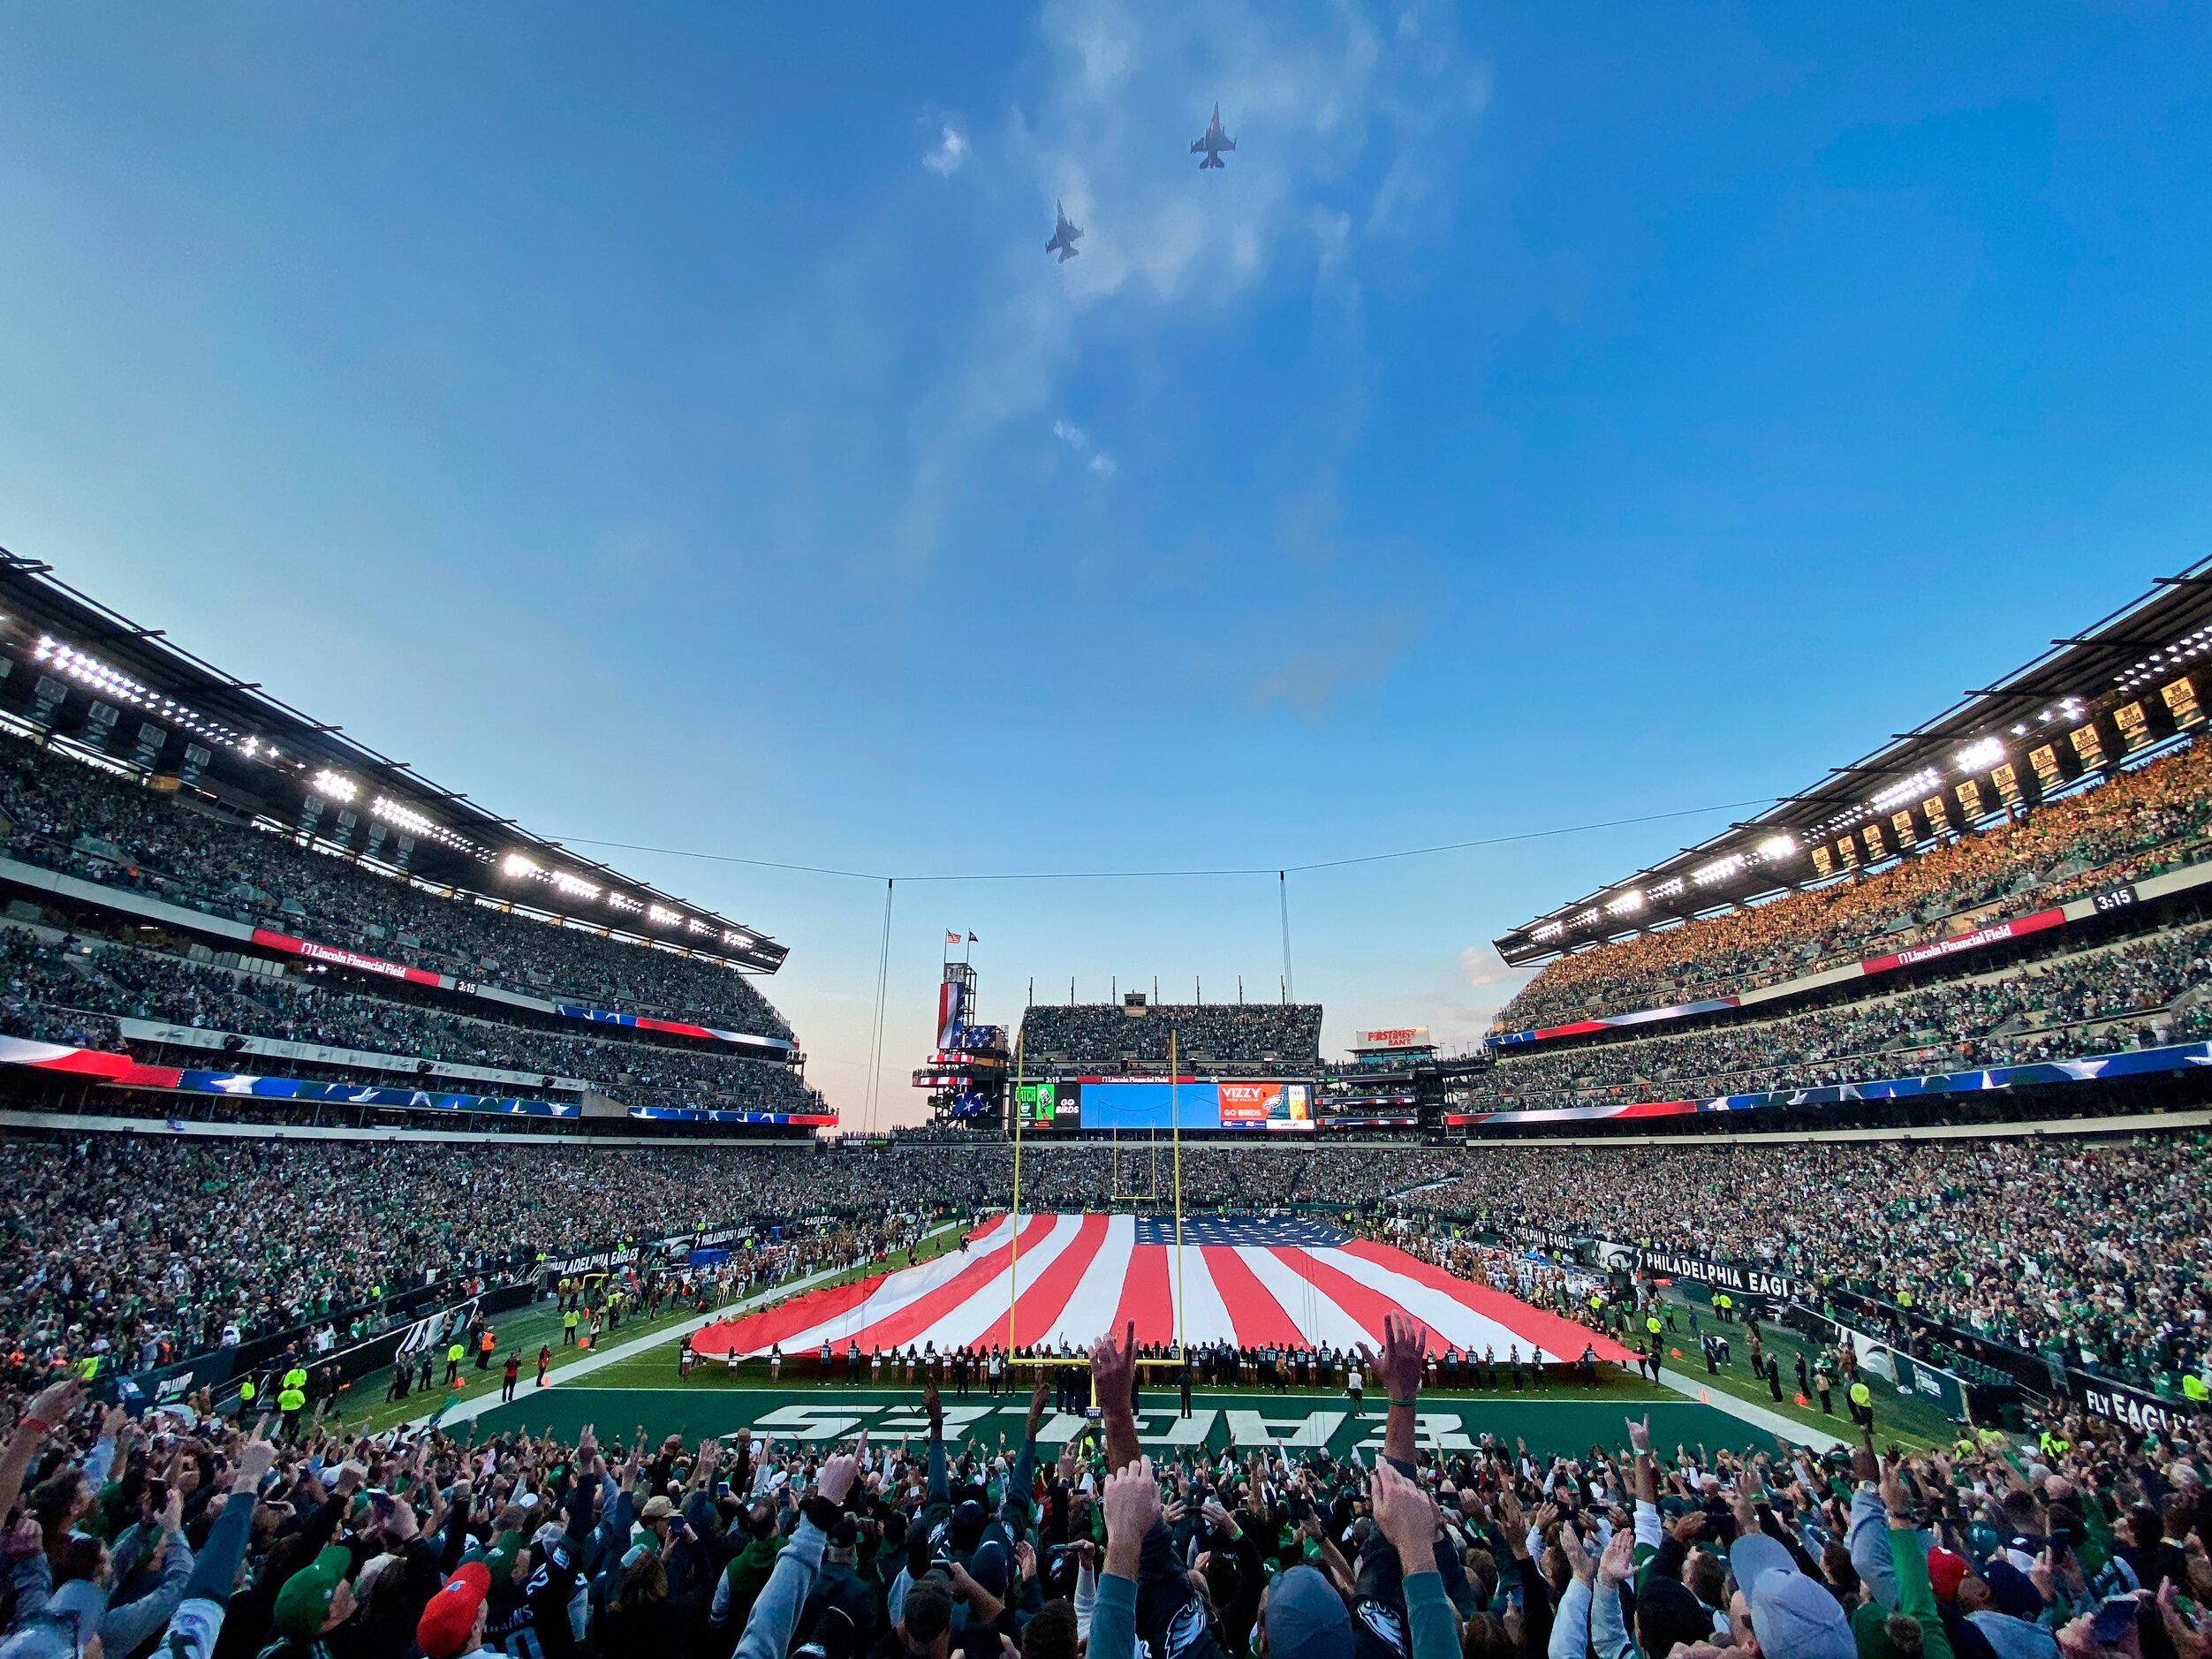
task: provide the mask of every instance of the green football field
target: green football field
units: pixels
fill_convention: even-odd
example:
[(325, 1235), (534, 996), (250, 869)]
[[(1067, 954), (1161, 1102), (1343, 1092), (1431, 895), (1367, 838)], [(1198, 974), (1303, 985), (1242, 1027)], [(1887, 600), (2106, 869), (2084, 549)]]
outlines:
[[(513, 1405), (492, 1406), (475, 1421), (478, 1436), (519, 1429), (571, 1437), (587, 1422), (604, 1438), (628, 1437), (641, 1425), (649, 1439), (676, 1432), (689, 1440), (731, 1435), (741, 1427), (785, 1443), (847, 1440), (865, 1427), (876, 1442), (920, 1441), (928, 1427), (913, 1390), (822, 1389), (600, 1387), (586, 1382), (524, 1392)], [(1625, 1446), (1625, 1419), (1649, 1413), (1655, 1444), (1771, 1448), (1771, 1440), (1720, 1410), (1665, 1390), (1606, 1391), (1595, 1398), (1566, 1390), (1510, 1399), (1425, 1398), (1418, 1418), (1421, 1444), (1444, 1450), (1466, 1449), (1488, 1434), (1508, 1444), (1523, 1439), (1535, 1453), (1585, 1451), (1595, 1443), (1617, 1451)], [(1189, 1418), (1181, 1417), (1171, 1393), (1140, 1398), (1140, 1438), (1158, 1457), (1185, 1457), (1229, 1447), (1282, 1445), (1345, 1454), (1356, 1447), (1379, 1449), (1383, 1420), (1372, 1398), (1364, 1417), (1353, 1418), (1343, 1399), (1254, 1392), (1200, 1391)], [(1019, 1443), (1026, 1402), (977, 1396), (945, 1401), (947, 1437), (988, 1451)], [(1080, 1417), (1056, 1414), (1049, 1416), (1040, 1441), (1055, 1449), (1083, 1429)]]
[[(867, 1422), (875, 1435), (919, 1435), (918, 1380), (885, 1387), (816, 1384), (811, 1355), (794, 1355), (780, 1380), (770, 1377), (765, 1361), (748, 1361), (734, 1374), (709, 1360), (678, 1377), (678, 1343), (701, 1322), (696, 1313), (674, 1312), (608, 1331), (596, 1353), (561, 1345), (558, 1314), (549, 1299), (501, 1318), (497, 1349), (516, 1351), (525, 1365), (516, 1403), (498, 1405), (499, 1371), (465, 1367), (459, 1388), (386, 1403), (382, 1372), (349, 1388), (340, 1416), (366, 1428), (382, 1428), (446, 1404), (456, 1432), (474, 1417), (480, 1435), (521, 1426), (572, 1434), (585, 1422), (625, 1436), (641, 1422), (654, 1436), (727, 1435), (745, 1427), (787, 1439), (848, 1436)], [(1670, 1387), (1624, 1369), (1602, 1366), (1596, 1389), (1557, 1385), (1545, 1393), (1466, 1390), (1424, 1396), (1424, 1440), (1446, 1447), (1488, 1435), (1541, 1450), (1580, 1450), (1619, 1441), (1625, 1416), (1649, 1410), (1661, 1443), (1771, 1447), (1774, 1432), (1851, 1437), (1849, 1421), (1787, 1391), (1781, 1402), (1739, 1362), (1710, 1375), (1697, 1363), (1692, 1354), (1670, 1351)], [(1200, 1391), (1190, 1422), (1147, 1412), (1146, 1432), (1164, 1446), (1219, 1446), (1295, 1434), (1341, 1451), (1379, 1434), (1379, 1419), (1352, 1420), (1340, 1391)], [(1884, 1441), (1934, 1445), (1951, 1439), (1956, 1428), (1930, 1403), (1871, 1377), (1878, 1435)], [(946, 1399), (955, 1432), (988, 1444), (1019, 1436), (1025, 1407), (1019, 1397), (989, 1399), (980, 1382), (968, 1400)], [(1788, 1367), (1807, 1345), (1791, 1332), (1769, 1325), (1767, 1340)], [(534, 1388), (534, 1354), (541, 1341), (555, 1346), (549, 1388)], [(946, 1227), (926, 1240), (913, 1259), (926, 1260), (956, 1242), (959, 1229)], [(1064, 1439), (1078, 1421), (1069, 1418), (1046, 1433)], [(1692, 1305), (1678, 1288), (1668, 1299), (1686, 1313)], [(1173, 1398), (1151, 1394), (1146, 1403), (1155, 1408)], [(878, 1265), (837, 1277), (884, 1270)]]

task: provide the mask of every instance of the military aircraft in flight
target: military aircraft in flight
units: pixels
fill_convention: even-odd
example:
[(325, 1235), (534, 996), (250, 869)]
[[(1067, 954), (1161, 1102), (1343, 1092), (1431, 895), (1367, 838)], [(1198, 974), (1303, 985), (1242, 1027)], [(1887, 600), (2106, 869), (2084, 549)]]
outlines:
[(1060, 202), (1056, 201), (1056, 227), (1052, 237), (1044, 246), (1047, 253), (1058, 252), (1061, 263), (1079, 254), (1075, 244), (1084, 234), (1083, 229), (1070, 223)]
[(1208, 129), (1203, 135), (1191, 143), (1191, 152), (1204, 155), (1199, 169), (1225, 169), (1223, 153), (1236, 150), (1235, 140), (1225, 135), (1222, 126), (1219, 104), (1216, 101)]

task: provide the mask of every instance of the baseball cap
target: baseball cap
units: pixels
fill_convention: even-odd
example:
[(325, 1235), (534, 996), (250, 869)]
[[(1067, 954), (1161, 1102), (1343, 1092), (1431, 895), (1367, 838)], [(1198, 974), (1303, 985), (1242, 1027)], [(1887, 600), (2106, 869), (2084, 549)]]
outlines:
[(657, 1495), (647, 1501), (640, 1513), (640, 1519), (648, 1522), (655, 1520), (670, 1519), (674, 1513), (674, 1506), (665, 1495)]
[(1799, 1572), (1785, 1548), (1765, 1534), (1746, 1534), (1737, 1538), (1729, 1553), (1730, 1565), (1749, 1604), (1754, 1628), (1761, 1654), (1770, 1659), (1857, 1659), (1857, 1644), (1842, 1607), (1828, 1589)]
[(272, 1626), (283, 1635), (305, 1640), (319, 1635), (340, 1587), (345, 1584), (352, 1565), (351, 1551), (341, 1546), (330, 1546), (320, 1551), (307, 1565), (291, 1576), (277, 1593), (271, 1613)]
[(981, 1588), (995, 1597), (1003, 1596), (1008, 1579), (1008, 1563), (1003, 1545), (996, 1538), (987, 1540), (976, 1549), (966, 1565), (969, 1574)]
[(473, 1637), (476, 1618), (488, 1594), (490, 1581), (488, 1571), (481, 1562), (463, 1563), (442, 1588), (427, 1603), (417, 1625), (416, 1640), (428, 1659), (458, 1659)]
[(1939, 1545), (1929, 1549), (1927, 1554), (1927, 1565), (1932, 1590), (1938, 1600), (1948, 1602), (1955, 1600), (1959, 1586), (1969, 1569), (1968, 1564), (1963, 1557)]
[(1655, 1574), (1648, 1578), (1636, 1602), (1636, 1630), (1645, 1654), (1662, 1655), (1670, 1653), (1677, 1643), (1693, 1645), (1714, 1640), (1715, 1625), (1712, 1612), (1678, 1579)]
[(2042, 1598), (2027, 1575), (2004, 1557), (1990, 1560), (1983, 1574), (1989, 1589), (1992, 1602), (1997, 1611), (2032, 1622), (2040, 1617), (2043, 1606)]
[(509, 1530), (499, 1533), (483, 1557), (490, 1582), (496, 1584), (511, 1575), (515, 1558), (526, 1546), (525, 1537), (519, 1531)]
[(795, 1650), (794, 1659), (850, 1659), (857, 1646), (858, 1632), (851, 1615), (843, 1608), (834, 1604), (824, 1607), (807, 1642)]
[(973, 1496), (956, 1504), (950, 1519), (948, 1535), (955, 1549), (966, 1550), (974, 1549), (988, 1519), (988, 1511), (984, 1504)]
[(1284, 1572), (1269, 1586), (1262, 1615), (1270, 1659), (1351, 1659), (1355, 1644), (1349, 1614), (1339, 1594), (1318, 1569), (1300, 1564)]

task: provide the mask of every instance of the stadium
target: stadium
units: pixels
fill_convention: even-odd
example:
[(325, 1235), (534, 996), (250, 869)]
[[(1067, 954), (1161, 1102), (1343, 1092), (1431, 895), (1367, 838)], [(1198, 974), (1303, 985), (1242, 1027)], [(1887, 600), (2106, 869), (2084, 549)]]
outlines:
[[(1053, 1458), (1095, 1430), (1100, 1341), (1120, 1339), (1138, 1442), (1161, 1456), (1382, 1455), (1401, 1387), (1420, 1389), (1403, 1430), (1436, 1460), (1510, 1440), (1560, 1457), (1647, 1416), (1683, 1443), (1778, 1435), (1819, 1455), (1864, 1428), (1934, 1447), (1959, 1436), (2187, 1435), (2202, 1405), (2203, 1183), (2210, 847), (2196, 659), (2212, 645), (2212, 561), (2170, 580), (1958, 707), (1726, 833), (1546, 913), (1497, 942), (1508, 961), (1542, 965), (1476, 1050), (1448, 1057), (1416, 1026), (1361, 1031), (1346, 1059), (1323, 1060), (1321, 1007), (1297, 1003), (1029, 1004), (1011, 1030), (983, 1020), (977, 970), (947, 944), (920, 1129), (844, 1136), (765, 989), (787, 952), (768, 935), (570, 853), (239, 681), (22, 559), (0, 572), (6, 652), (4, 1155), (12, 1168), (11, 1386), (28, 1395), (63, 1379), (134, 1407), (239, 1422), (270, 1403), (299, 1444), (337, 1428), (496, 1434), (640, 1419), (648, 1443), (750, 1433), (811, 1461), (826, 1442), (943, 1432), (981, 1458), (1020, 1419)], [(213, 1237), (144, 1193), (220, 1193)], [(1823, 1193), (1749, 1229), (1731, 1193)], [(1399, 1319), (1413, 1322), (1407, 1381), (1383, 1377)]]
[[(2212, 565), (2190, 511), (2192, 336), (2132, 337), (2139, 310), (2194, 318), (2181, 209), (2204, 149), (2193, 80), (2132, 128), (2120, 105), (2202, 55), (2165, 19), (2155, 64), (2019, 26), (2040, 78), (1870, 17), (1884, 55), (1685, 23), (1695, 61), (1624, 31), (1431, 9), (1128, 10), (1078, 4), (1015, 19), (548, 17), (542, 36), (402, 15), (375, 39), (308, 16), (124, 42), (0, 19), (61, 191), (0, 153), (0, 188), (48, 271), (0, 252), (0, 358), (25, 379), (0, 470), (0, 1659), (2212, 1659)], [(1128, 160), (1161, 102), (1199, 121), (1161, 148), (1198, 198)], [(2026, 235), (2089, 177), (2114, 216)], [(1587, 244), (1548, 216), (1570, 196), (1631, 227)], [(2126, 193), (2178, 147), (2156, 201)]]

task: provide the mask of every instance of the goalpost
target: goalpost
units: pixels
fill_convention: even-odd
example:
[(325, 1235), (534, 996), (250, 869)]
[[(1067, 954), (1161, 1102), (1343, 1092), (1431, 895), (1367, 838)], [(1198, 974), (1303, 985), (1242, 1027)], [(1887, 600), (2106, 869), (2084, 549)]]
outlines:
[(1148, 1143), (1146, 1148), (1133, 1148), (1133, 1163), (1139, 1153), (1148, 1152), (1149, 1176), (1148, 1187), (1141, 1191), (1123, 1184), (1117, 1126), (1110, 1131), (1110, 1203), (1135, 1202), (1156, 1203), (1159, 1194), (1158, 1136), (1156, 1127), (1148, 1131)]
[[(1183, 1206), (1180, 1174), (1179, 1095), (1177, 1032), (1170, 1026), (1169, 1051), (1170, 1094), (1170, 1177), (1173, 1204), (1176, 1322), (1174, 1353), (1170, 1358), (1136, 1360), (1139, 1367), (1183, 1367), (1186, 1358)], [(1005, 1346), (1010, 1363), (1017, 1348), (1016, 1311), (1019, 1296), (1019, 1272), (1021, 1218), (1021, 1159), (1024, 1121), (1019, 1108), (1019, 1091), (1024, 1077), (1023, 1039), (1018, 1033), (1015, 1051), (1016, 1078), (1009, 1271), (1009, 1299)], [(1157, 1203), (1159, 1180), (1157, 1130), (1152, 1129), (1149, 1140), (1150, 1191), (1142, 1194), (1121, 1192), (1118, 1128), (1110, 1131), (1110, 1203), (1141, 1198)], [(1087, 1359), (1059, 1360), (1044, 1355), (1022, 1362), (1035, 1365), (1088, 1364)]]

